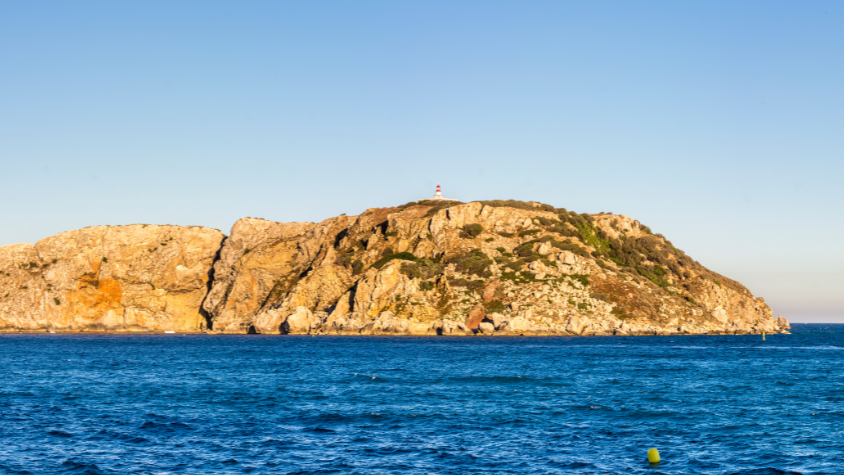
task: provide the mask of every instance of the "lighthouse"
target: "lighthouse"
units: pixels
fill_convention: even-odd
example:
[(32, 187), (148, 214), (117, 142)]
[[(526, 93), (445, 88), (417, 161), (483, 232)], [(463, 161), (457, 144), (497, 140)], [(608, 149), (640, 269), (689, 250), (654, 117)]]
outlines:
[(444, 199), (442, 194), (440, 185), (437, 185), (435, 194), (433, 198), (435, 200), (442, 200)]
[(424, 201), (440, 201), (459, 202), (458, 200), (448, 199), (443, 197), (440, 185), (437, 185), (435, 194), (434, 194), (433, 198), (420, 200), (420, 203)]

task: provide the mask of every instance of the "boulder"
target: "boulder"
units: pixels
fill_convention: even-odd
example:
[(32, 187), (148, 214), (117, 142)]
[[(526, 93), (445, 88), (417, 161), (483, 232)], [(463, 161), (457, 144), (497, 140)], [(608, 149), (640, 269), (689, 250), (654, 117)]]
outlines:
[(491, 322), (496, 329), (497, 329), (504, 323), (505, 319), (505, 317), (499, 313), (493, 313), (488, 315), (487, 316), (487, 320), (491, 321)]
[(485, 334), (489, 334), (493, 333), (495, 329), (492, 323), (484, 321), (485, 322), (481, 322), (478, 326), (478, 330), (482, 333)]
[(428, 333), (432, 326), (429, 324), (414, 322), (409, 323), (409, 333), (415, 335), (423, 335)]
[(501, 331), (512, 332), (521, 332), (528, 331), (532, 326), (529, 321), (525, 319), (520, 317), (516, 317), (502, 323), (500, 327)]
[(468, 330), (473, 330), (477, 329), (479, 324), (486, 318), (486, 313), (482, 304), (478, 304), (470, 311), (465, 321), (465, 325)]
[(458, 329), (458, 323), (452, 320), (442, 320), (442, 324), (439, 327), (439, 333), (442, 335), (451, 335), (456, 333)]
[(573, 266), (577, 263), (577, 258), (572, 252), (568, 251), (561, 251), (557, 256), (558, 261), (564, 265)]
[(583, 317), (577, 316), (572, 316), (569, 320), (566, 326), (566, 331), (575, 334), (581, 334), (592, 322), (588, 319)]
[(304, 334), (310, 332), (316, 325), (316, 319), (313, 313), (307, 308), (303, 306), (299, 306), (294, 311), (294, 312), (288, 315), (281, 327), (283, 333), (288, 334)]
[(717, 306), (711, 313), (712, 317), (714, 318), (721, 323), (726, 323), (728, 319), (726, 310), (724, 309), (720, 306)]
[(482, 295), (482, 299), (487, 303), (495, 300), (495, 295), (500, 286), (499, 282), (494, 282), (487, 285), (484, 289)]

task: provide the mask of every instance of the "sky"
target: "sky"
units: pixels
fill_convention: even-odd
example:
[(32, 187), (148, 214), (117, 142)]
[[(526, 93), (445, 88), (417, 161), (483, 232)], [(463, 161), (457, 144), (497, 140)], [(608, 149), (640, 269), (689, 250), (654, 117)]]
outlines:
[(86, 226), (144, 223), (210, 226), (228, 232), (235, 220), (248, 216), (280, 221), (315, 221), (430, 197), (439, 183), (447, 197), (461, 200), (506, 199), (534, 200), (583, 213), (612, 212), (637, 218), (709, 268), (741, 282), (793, 322), (844, 322), (844, 259), (842, 209), (844, 202), (844, 2), (673, 2), (449, 1), (53, 2), (0, 0), (0, 245), (27, 242)]

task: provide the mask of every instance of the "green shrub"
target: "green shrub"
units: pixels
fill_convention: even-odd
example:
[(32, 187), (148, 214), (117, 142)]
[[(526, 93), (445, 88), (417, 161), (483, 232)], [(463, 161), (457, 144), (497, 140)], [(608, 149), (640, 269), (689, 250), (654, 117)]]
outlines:
[(620, 307), (614, 307), (611, 311), (611, 313), (621, 320), (625, 320), (631, 317), (630, 316), (630, 315), (626, 313), (626, 311)]
[(534, 242), (528, 242), (520, 245), (514, 249), (514, 254), (520, 257), (529, 257), (537, 254), (533, 251)]
[(491, 238), (487, 238), (485, 241), (487, 242), (491, 242), (495, 241), (495, 238), (489, 237)]
[(475, 275), (479, 277), (487, 278), (491, 276), (491, 272), (486, 269), (494, 262), (480, 250), (475, 249), (467, 253), (451, 257), (447, 262), (455, 264), (455, 269), (459, 272), (466, 274)]
[(408, 262), (402, 263), (400, 271), (405, 275), (412, 279), (419, 279), (426, 280), (441, 274), (444, 266), (442, 264), (425, 259), (420, 259), (413, 262)]
[(398, 235), (399, 234), (395, 231), (393, 231), (385, 233), (385, 236), (390, 237), (394, 237)]
[(485, 309), (487, 313), (500, 313), (504, 311), (507, 307), (499, 300), (494, 300), (484, 305)]
[[(437, 202), (438, 204), (429, 209), (425, 216), (426, 217), (431, 217), (440, 211), (451, 207), (463, 204), (462, 202), (456, 201), (448, 201), (444, 203)], [(424, 200), (419, 203), (430, 206), (432, 202), (428, 200)]]
[(61, 305), (61, 301), (57, 298), (52, 299), (54, 300), (55, 305)]
[(507, 250), (503, 247), (497, 247), (496, 249), (499, 253), (503, 254), (506, 253)]
[(519, 260), (515, 260), (517, 261), (513, 261), (505, 263), (503, 267), (508, 268), (514, 271), (518, 271), (522, 268), (523, 261)]
[(668, 287), (669, 283), (665, 277), (666, 275), (665, 269), (658, 265), (650, 266), (635, 266), (638, 273), (652, 282), (659, 287), (664, 288)]
[(510, 238), (514, 236), (515, 235), (514, 233), (502, 232), (498, 232), (499, 235), (506, 238)]
[(393, 260), (399, 260), (416, 261), (418, 258), (411, 253), (407, 252), (400, 252), (402, 253), (391, 254), (381, 258), (371, 266), (377, 269), (380, 269), (389, 262)]
[(545, 266), (549, 267), (558, 268), (558, 266), (556, 262), (552, 261), (551, 260), (544, 257), (539, 258), (539, 259)]
[(589, 308), (588, 304), (584, 303), (581, 303), (577, 305), (578, 310), (585, 311), (589, 309)]
[(507, 207), (526, 210), (535, 211), (537, 210), (555, 212), (556, 210), (553, 206), (535, 202), (527, 202), (515, 200), (491, 200), (487, 201), (478, 201), (485, 206), (496, 207)]
[(418, 288), (421, 291), (429, 291), (434, 290), (435, 286), (434, 282), (428, 281), (424, 281), (419, 283)]
[(502, 272), (501, 280), (507, 281), (511, 281), (517, 284), (522, 284), (534, 282), (536, 281), (535, 274), (526, 271), (518, 272)]
[(362, 273), (364, 265), (363, 265), (362, 261), (358, 260), (354, 260), (351, 264), (352, 268), (352, 274), (354, 275), (358, 275)]
[(340, 254), (335, 260), (333, 264), (344, 267), (349, 267), (354, 259), (354, 251), (351, 251)]
[(474, 292), (480, 289), (484, 286), (485, 282), (482, 280), (456, 279), (450, 279), (449, 284), (453, 287), (463, 287), (470, 291)]
[(520, 237), (531, 236), (539, 233), (540, 231), (536, 229), (531, 229), (533, 230), (526, 230), (522, 231), (518, 234)]
[(581, 256), (585, 256), (587, 253), (586, 249), (574, 243), (570, 240), (568, 240), (561, 242), (555, 240), (551, 240), (550, 242), (552, 246), (558, 249), (571, 252), (577, 255)]
[(463, 232), (470, 237), (474, 238), (478, 236), (482, 233), (484, 229), (482, 225), (477, 223), (469, 224), (463, 226)]
[(589, 279), (587, 275), (579, 274), (569, 274), (568, 277), (581, 283), (582, 286), (585, 287), (590, 285), (590, 283)]

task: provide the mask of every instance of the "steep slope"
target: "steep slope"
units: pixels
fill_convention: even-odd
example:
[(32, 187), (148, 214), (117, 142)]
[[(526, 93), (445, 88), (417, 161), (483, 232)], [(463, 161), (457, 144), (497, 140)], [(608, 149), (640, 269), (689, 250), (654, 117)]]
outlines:
[(674, 247), (672, 243), (629, 217), (612, 215), (580, 215), (543, 204), (508, 201), (462, 203), (425, 201), (392, 208), (371, 209), (356, 217), (341, 216), (318, 223), (277, 223), (249, 218), (236, 223), (215, 267), (216, 278), (204, 308), (211, 316), (215, 330), (227, 332), (296, 333), (364, 333), (461, 334), (478, 332), (505, 334), (621, 334), (770, 332), (789, 328), (786, 319), (773, 320), (769, 306), (738, 283), (710, 271)]
[(201, 227), (133, 225), (112, 227), (101, 226), (66, 232), (43, 240), (34, 245), (22, 244), (0, 247), (0, 329), (9, 330), (125, 331), (164, 330), (198, 331), (206, 327), (206, 318), (199, 309), (208, 291), (211, 266), (224, 238), (220, 231)]

